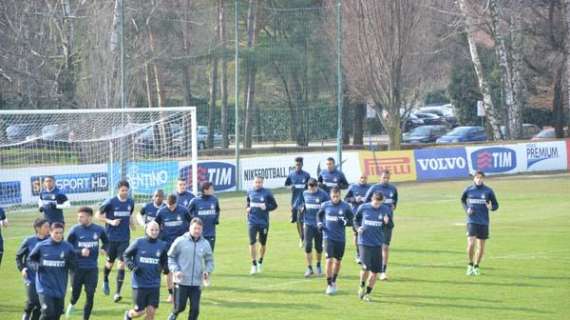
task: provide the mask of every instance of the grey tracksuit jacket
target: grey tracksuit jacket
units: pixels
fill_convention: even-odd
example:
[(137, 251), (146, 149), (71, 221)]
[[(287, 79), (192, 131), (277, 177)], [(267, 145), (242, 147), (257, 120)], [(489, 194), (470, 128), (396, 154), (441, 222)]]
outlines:
[(196, 240), (192, 238), (188, 232), (174, 240), (168, 252), (168, 266), (170, 271), (174, 273), (179, 271), (183, 273), (181, 281), (174, 279), (174, 282), (185, 286), (201, 286), (203, 272), (211, 273), (214, 269), (214, 262), (211, 248), (208, 241), (202, 237)]

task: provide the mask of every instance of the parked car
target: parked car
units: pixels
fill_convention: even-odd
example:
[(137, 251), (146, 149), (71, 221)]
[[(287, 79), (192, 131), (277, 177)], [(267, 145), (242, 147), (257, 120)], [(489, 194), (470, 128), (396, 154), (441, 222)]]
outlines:
[(11, 125), (6, 128), (6, 135), (7, 139), (11, 142), (20, 142), (24, 141), (28, 139), (28, 137), (33, 137), (39, 135), (39, 128), (34, 125), (35, 124), (29, 123), (22, 123), (20, 124), (15, 124)]
[(433, 113), (421, 112), (415, 112), (411, 114), (424, 121), (424, 125), (449, 125), (449, 124), (444, 117), (441, 117)]
[(439, 106), (429, 106), (427, 107), (423, 107), (419, 108), (419, 111), (423, 113), (431, 113), (445, 119), (449, 125), (453, 128), (459, 125), (458, 120), (454, 113), (452, 108), (450, 108)]
[[(197, 132), (198, 142), (198, 149), (206, 149), (207, 145), (208, 133), (208, 127), (206, 126), (198, 126)], [(223, 140), (222, 134), (217, 130), (214, 130), (213, 141), (214, 143), (214, 147), (217, 147), (222, 146)]]
[(70, 126), (66, 124), (54, 124), (48, 125), (43, 127), (41, 133), (40, 138), (44, 140), (52, 141), (57, 140), (69, 140), (69, 136), (71, 131)]
[[(540, 127), (537, 126), (537, 125), (525, 123), (522, 129), (523, 131), (521, 139), (530, 139), (536, 135), (537, 133), (541, 131)], [(505, 137), (507, 136), (506, 126), (501, 126), (500, 128), (502, 136)]]
[[(535, 141), (537, 140), (556, 139), (556, 135), (555, 128), (549, 127), (545, 128), (541, 131), (531, 138), (531, 140)], [(564, 129), (564, 137), (568, 137), (569, 130), (567, 126)]]
[(436, 140), (436, 143), (441, 144), (451, 143), (466, 142), (486, 141), (488, 139), (486, 134), (484, 128), (479, 126), (460, 126), (455, 128), (441, 137)]
[(190, 144), (186, 142), (182, 125), (175, 123), (171, 123), (165, 128), (168, 128), (170, 132), (166, 132), (167, 137), (161, 138), (166, 140), (160, 140), (158, 136), (160, 133), (160, 129), (156, 126), (147, 127), (136, 132), (133, 136), (133, 142), (136, 150), (141, 153), (148, 154), (158, 154), (164, 151), (158, 143), (156, 142), (161, 141), (167, 142), (162, 147), (166, 148), (166, 152), (170, 155), (181, 155), (188, 154), (190, 148)]
[(419, 118), (415, 115), (414, 114), (410, 114), (407, 118), (403, 119), (403, 122), (402, 127), (404, 132), (408, 132), (414, 128), (425, 125), (423, 120)]
[(433, 125), (429, 126), (420, 126), (415, 128), (408, 132), (403, 134), (403, 143), (408, 143), (412, 144), (421, 143), (431, 143), (435, 142), (438, 138), (442, 136), (448, 131), (448, 127), (443, 125)]

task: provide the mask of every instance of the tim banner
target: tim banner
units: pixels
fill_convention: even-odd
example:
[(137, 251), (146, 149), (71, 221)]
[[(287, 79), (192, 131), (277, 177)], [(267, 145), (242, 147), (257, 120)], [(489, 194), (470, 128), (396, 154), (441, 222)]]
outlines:
[[(206, 161), (198, 163), (198, 184), (207, 181), (213, 183), (216, 192), (230, 191), (235, 190), (236, 185), (235, 178), (235, 166), (233, 163), (221, 161)], [(192, 175), (191, 173), (192, 165), (183, 165), (180, 169), (180, 175), (186, 179), (189, 189), (192, 184)]]
[[(157, 189), (162, 189), (167, 193), (173, 192), (178, 176), (178, 161), (142, 161), (140, 162), (128, 162), (126, 165), (126, 178), (130, 185), (133, 194), (151, 194)], [(112, 172), (113, 178), (111, 184), (114, 189), (121, 178), (120, 169), (120, 163), (113, 163), (108, 172)]]
[[(109, 181), (107, 172), (100, 172), (96, 173), (79, 173), (73, 174), (53, 175), (56, 185), (63, 193), (68, 194), (103, 192), (107, 192), (109, 189)], [(43, 180), (49, 175), (42, 175), (40, 176), (32, 176), (30, 181), (32, 196), (38, 196), (42, 188)]]
[(465, 149), (466, 148), (461, 147), (457, 148), (443, 148), (419, 149), (414, 151), (417, 176), (418, 181), (441, 180), (466, 177), (469, 176), (469, 172), (467, 156)]
[(359, 152), (360, 160), (361, 173), (367, 175), (369, 183), (374, 183), (378, 182), (382, 171), (387, 170), (391, 171), (391, 180), (396, 182), (405, 181), (416, 181), (416, 164), (414, 158), (414, 151), (410, 150), (403, 151), (382, 151), (378, 152), (366, 151)]
[(0, 205), (7, 205), (18, 204), (22, 203), (21, 185), (19, 181), (2, 181), (0, 184)]
[(568, 159), (566, 141), (552, 141), (550, 142), (541, 142), (524, 144), (526, 162), (525, 171), (547, 171), (566, 170), (568, 167)]
[(524, 160), (525, 154), (524, 145), (499, 145), (495, 146), (488, 146), (466, 147), (469, 163), (470, 174), (476, 171), (482, 171), (488, 174), (512, 174), (525, 171), (524, 164)]

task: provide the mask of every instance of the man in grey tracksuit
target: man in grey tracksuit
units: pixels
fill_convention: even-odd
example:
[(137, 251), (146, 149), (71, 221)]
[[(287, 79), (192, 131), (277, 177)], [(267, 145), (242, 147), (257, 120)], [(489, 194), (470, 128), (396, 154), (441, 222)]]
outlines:
[(214, 262), (211, 248), (207, 240), (202, 235), (203, 223), (198, 217), (191, 220), (189, 231), (175, 240), (168, 251), (168, 264), (169, 270), (173, 273), (174, 289), (174, 306), (168, 320), (175, 320), (178, 314), (182, 313), (185, 309), (187, 301), (190, 300), (190, 310), (188, 319), (193, 320), (198, 319), (202, 283), (209, 284), (209, 276), (214, 268)]

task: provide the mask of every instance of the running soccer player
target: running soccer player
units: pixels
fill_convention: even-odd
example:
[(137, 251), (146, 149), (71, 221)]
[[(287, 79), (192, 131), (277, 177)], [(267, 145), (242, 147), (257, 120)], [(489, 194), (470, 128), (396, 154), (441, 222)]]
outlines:
[(80, 297), (82, 287), (84, 287), (86, 298), (83, 313), (83, 320), (89, 320), (94, 302), (94, 297), (98, 281), (98, 269), (97, 264), (99, 253), (99, 244), (102, 244), (101, 250), (104, 254), (109, 241), (103, 227), (92, 223), (93, 215), (93, 210), (89, 207), (81, 207), (78, 211), (78, 224), (72, 227), (66, 239), (73, 247), (77, 256), (77, 269), (71, 273), (72, 295), (66, 311), (66, 317), (69, 318), (73, 313), (75, 309), (75, 305)]
[(36, 289), (35, 279), (36, 275), (34, 269), (28, 260), (29, 255), (38, 243), (48, 239), (50, 230), (50, 225), (46, 218), (36, 218), (33, 224), (35, 234), (24, 239), (16, 254), (16, 262), (18, 270), (21, 272), (26, 288), (27, 300), (25, 304), (24, 312), (22, 316), (22, 320), (38, 320), (40, 316), (41, 307), (38, 295)]
[(136, 239), (125, 252), (124, 256), (128, 267), (132, 272), (132, 281), (134, 308), (126, 311), (124, 315), (124, 320), (129, 320), (140, 317), (146, 313), (146, 319), (153, 320), (159, 305), (160, 287), (160, 276), (161, 272), (168, 274), (167, 244), (158, 239), (160, 228), (157, 222), (151, 220), (145, 227), (146, 236)]
[(360, 254), (362, 269), (360, 273), (360, 278), (359, 299), (366, 301), (371, 301), (370, 295), (376, 283), (377, 274), (381, 272), (382, 268), (382, 247), (384, 240), (384, 225), (390, 222), (390, 209), (387, 204), (383, 204), (383, 195), (380, 191), (372, 194), (372, 202), (361, 205), (356, 214), (354, 220), (354, 224), (358, 232), (358, 244), (360, 247)]
[(4, 249), (4, 244), (2, 234), (2, 228), (7, 228), (8, 226), (8, 222), (4, 209), (0, 207), (0, 265), (1, 265)]
[[(161, 232), (160, 239), (166, 243), (166, 251), (171, 245), (175, 239), (184, 234), (187, 230), (191, 219), (187, 207), (177, 204), (177, 195), (172, 194), (167, 197), (166, 205), (158, 211), (155, 221), (159, 224)], [(173, 300), (173, 292), (172, 275), (168, 272), (166, 275), (167, 284), (169, 295), (167, 300), (170, 304)]]
[(210, 182), (204, 182), (201, 186), (201, 195), (191, 200), (189, 207), (190, 218), (200, 218), (203, 223), (203, 231), (202, 236), (208, 241), (213, 252), (215, 247), (216, 227), (219, 223), (220, 209), (218, 200), (214, 195), (214, 185)]
[[(466, 188), (462, 195), (461, 200), (464, 209), (467, 214), (466, 220), (467, 226), (467, 250), (469, 262), (466, 274), (469, 276), (475, 276), (480, 275), (480, 271), (479, 267), (484, 253), (486, 240), (489, 238), (489, 210), (494, 211), (498, 209), (499, 205), (493, 190), (484, 184), (485, 174), (481, 171), (476, 171), (473, 178), (474, 184)], [(477, 244), (477, 252), (475, 255), (475, 244)]]
[(203, 224), (199, 218), (193, 218), (190, 225), (189, 231), (182, 236), (176, 239), (168, 252), (168, 266), (170, 270), (174, 275), (175, 289), (175, 299), (173, 309), (167, 320), (175, 320), (179, 314), (183, 312), (186, 307), (187, 301), (190, 300), (190, 310), (188, 320), (197, 320), (199, 315), (200, 307), (201, 289), (201, 285), (208, 282), (210, 275), (214, 269), (214, 261), (212, 252), (208, 242), (201, 236)]
[(303, 166), (303, 158), (298, 156), (295, 160), (295, 171), (291, 172), (286, 179), (285, 186), (290, 188), (292, 192), (291, 203), (291, 223), (296, 223), (297, 229), (299, 236), (300, 240), (300, 244), (302, 247), (303, 239), (303, 227), (302, 218), (300, 215), (300, 209), (294, 204), (298, 203), (298, 199), (302, 196), (304, 190), (306, 190), (308, 181), (310, 178), (310, 174), (302, 170)]
[(64, 302), (68, 279), (68, 274), (70, 270), (75, 270), (77, 261), (73, 246), (64, 240), (64, 225), (60, 222), (53, 222), (50, 227), (50, 238), (38, 243), (29, 255), (29, 260), (31, 267), (35, 269), (36, 273), (35, 283), (41, 307), (41, 314), (40, 319), (59, 319), (64, 310)]
[(164, 201), (165, 195), (163, 189), (157, 189), (153, 194), (152, 201), (144, 205), (141, 209), (139, 213), (139, 224), (143, 226), (147, 224), (148, 222), (153, 221), (156, 217), (158, 210), (164, 206)]
[(334, 158), (330, 157), (326, 159), (326, 170), (322, 170), (319, 174), (318, 178), (319, 186), (322, 189), (328, 194), (331, 188), (336, 186), (342, 189), (348, 189), (349, 184), (345, 176), (342, 172), (337, 169)]
[(176, 190), (175, 194), (177, 197), (177, 204), (178, 204), (186, 208), (188, 208), (191, 200), (196, 197), (195, 196), (195, 195), (187, 190), (187, 186), (186, 181), (184, 178), (179, 178), (177, 182)]
[[(366, 195), (371, 186), (367, 182), (367, 175), (361, 175), (358, 183), (352, 184), (349, 188), (345, 196), (344, 200), (350, 204), (352, 208), (354, 215), (361, 204), (365, 203)], [(357, 231), (353, 226), (353, 239), (356, 250), (356, 254), (355, 259), (357, 263), (360, 263), (359, 252), (357, 242), (358, 235)]]
[(39, 195), (38, 206), (39, 204), (39, 211), (43, 213), (45, 218), (51, 223), (58, 222), (64, 223), (63, 209), (70, 207), (70, 203), (66, 195), (57, 188), (55, 184), (55, 178), (51, 176), (44, 177), (43, 185), (44, 187), (41, 191)]
[(325, 244), (326, 260), (326, 269), (327, 287), (325, 293), (329, 295), (336, 293), (337, 289), (336, 282), (341, 266), (341, 261), (344, 255), (346, 239), (345, 234), (345, 226), (352, 225), (353, 215), (351, 206), (347, 203), (341, 200), (340, 188), (333, 187), (330, 194), (331, 200), (324, 203), (319, 211), (317, 216), (318, 220), (318, 226), (323, 232), (323, 236)]
[[(250, 253), (252, 261), (252, 266), (250, 272), (251, 275), (262, 272), (263, 259), (266, 252), (266, 247), (268, 235), (269, 223), (269, 212), (277, 209), (277, 203), (271, 191), (263, 187), (264, 178), (257, 175), (254, 179), (254, 185), (252, 189), (248, 191), (246, 199), (246, 207), (248, 224), (249, 244)], [(257, 248), (256, 244), (258, 240), (260, 244), (259, 253), (259, 260), (256, 259), (257, 255)]]
[(327, 193), (318, 187), (318, 183), (314, 178), (310, 178), (308, 182), (308, 189), (303, 192), (302, 196), (299, 200), (298, 206), (302, 208), (303, 214), (305, 259), (307, 264), (307, 268), (304, 274), (305, 277), (309, 277), (315, 274), (312, 264), (313, 260), (313, 242), (316, 253), (316, 273), (318, 276), (322, 275), (322, 270), (321, 265), (323, 246), (322, 230), (317, 227), (317, 214), (321, 208), (322, 204), (330, 200), (330, 199)]
[(113, 298), (114, 302), (118, 303), (122, 298), (121, 291), (125, 276), (125, 266), (123, 255), (129, 244), (130, 236), (130, 231), (135, 228), (133, 213), (135, 204), (133, 199), (129, 197), (129, 192), (130, 186), (127, 181), (123, 180), (118, 183), (118, 195), (105, 201), (99, 209), (98, 217), (100, 221), (105, 222), (105, 231), (109, 240), (109, 243), (104, 271), (103, 292), (106, 296), (110, 294), (109, 275), (114, 265), (115, 260), (118, 259), (118, 269), (116, 281), (116, 292)]
[(384, 227), (384, 232), (385, 240), (382, 249), (382, 255), (383, 259), (382, 268), (380, 276), (380, 280), (388, 280), (387, 267), (388, 266), (389, 250), (394, 226), (394, 213), (397, 207), (398, 199), (398, 192), (396, 187), (390, 183), (391, 174), (389, 170), (384, 170), (381, 174), (379, 183), (371, 186), (366, 195), (366, 202), (370, 202), (374, 193), (379, 192), (383, 193), (384, 203), (391, 209), (389, 222)]

